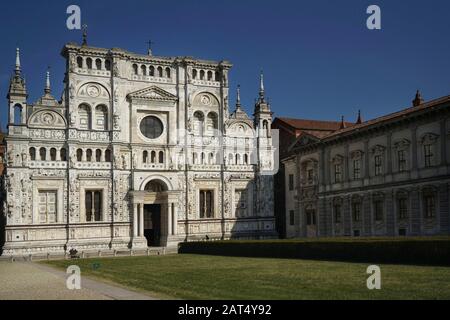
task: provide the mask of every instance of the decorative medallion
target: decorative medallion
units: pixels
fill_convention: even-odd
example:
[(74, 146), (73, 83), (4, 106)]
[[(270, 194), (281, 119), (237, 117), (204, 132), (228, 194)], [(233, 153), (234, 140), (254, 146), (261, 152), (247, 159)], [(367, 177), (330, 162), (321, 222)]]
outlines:
[(211, 105), (211, 98), (209, 96), (205, 95), (204, 94), (201, 98), (201, 103), (204, 105)]
[(100, 91), (98, 87), (91, 85), (92, 86), (88, 86), (87, 90), (87, 94), (91, 97), (96, 98), (100, 95)]

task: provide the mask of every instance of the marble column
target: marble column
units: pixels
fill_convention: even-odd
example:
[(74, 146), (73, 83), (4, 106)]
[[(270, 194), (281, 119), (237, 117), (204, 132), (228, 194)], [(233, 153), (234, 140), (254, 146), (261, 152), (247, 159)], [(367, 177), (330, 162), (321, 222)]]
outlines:
[(167, 213), (168, 218), (167, 222), (168, 228), (168, 236), (174, 235), (173, 234), (172, 217), (172, 203), (168, 203), (167, 208)]
[(144, 235), (144, 204), (142, 203), (138, 206), (140, 206), (139, 221), (139, 236), (143, 237)]
[(172, 214), (173, 216), (172, 222), (173, 224), (173, 235), (177, 235), (177, 226), (178, 222), (177, 213), (177, 208), (176, 204), (173, 204)]
[(133, 205), (133, 237), (137, 237), (138, 233), (138, 210), (137, 206), (138, 206), (135, 202)]

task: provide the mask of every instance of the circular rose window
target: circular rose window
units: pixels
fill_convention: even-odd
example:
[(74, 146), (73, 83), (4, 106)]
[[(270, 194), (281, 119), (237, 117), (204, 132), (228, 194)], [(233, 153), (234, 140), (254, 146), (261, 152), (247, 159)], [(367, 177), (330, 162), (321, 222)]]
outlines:
[(150, 139), (155, 139), (161, 136), (163, 132), (163, 124), (159, 118), (152, 116), (148, 116), (143, 119), (142, 120), (140, 124), (140, 130), (142, 134), (146, 137)]

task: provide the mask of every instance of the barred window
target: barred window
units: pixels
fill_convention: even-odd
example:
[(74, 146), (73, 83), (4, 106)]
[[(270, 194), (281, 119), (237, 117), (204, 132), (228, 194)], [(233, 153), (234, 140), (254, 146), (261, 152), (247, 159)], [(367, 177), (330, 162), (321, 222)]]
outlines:
[(381, 155), (378, 155), (374, 157), (375, 165), (375, 176), (383, 175), (382, 174), (382, 159)]
[(294, 189), (294, 176), (293, 174), (289, 174), (289, 191), (295, 190)]
[(336, 204), (334, 207), (334, 213), (335, 223), (341, 223), (341, 206), (340, 204)]
[(375, 200), (377, 201), (374, 201), (374, 215), (375, 221), (382, 221), (383, 219), (383, 201), (379, 200)]
[(432, 145), (428, 144), (423, 146), (424, 148), (424, 155), (425, 167), (429, 167), (432, 166), (433, 162), (433, 154)]
[(359, 222), (361, 219), (361, 203), (357, 202), (352, 204), (352, 211), (353, 221), (355, 222)]
[(398, 151), (398, 168), (399, 172), (402, 172), (407, 170), (406, 152), (405, 150), (402, 150)]
[(200, 190), (200, 218), (213, 218), (214, 216), (214, 192), (211, 190)]
[(90, 190), (85, 192), (85, 198), (86, 221), (90, 222), (97, 221), (101, 221), (102, 209), (102, 191), (96, 190)]
[(335, 170), (335, 182), (337, 183), (342, 181), (342, 166), (341, 164), (337, 164), (334, 166)]
[(353, 178), (356, 180), (361, 178), (361, 160), (358, 159), (353, 161)]
[(433, 195), (425, 195), (424, 198), (424, 207), (425, 217), (428, 218), (433, 218), (435, 215), (436, 208), (435, 203), (435, 196)]
[(405, 198), (402, 198), (398, 199), (398, 216), (400, 220), (406, 219), (408, 214), (407, 199)]
[(290, 210), (289, 213), (289, 218), (290, 224), (292, 227), (295, 223), (295, 215), (294, 210)]

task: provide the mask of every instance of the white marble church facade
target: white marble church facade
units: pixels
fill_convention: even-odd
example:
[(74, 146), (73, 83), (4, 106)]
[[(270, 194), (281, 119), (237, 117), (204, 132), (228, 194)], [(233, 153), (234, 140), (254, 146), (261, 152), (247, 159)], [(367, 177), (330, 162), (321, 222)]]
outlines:
[(6, 223), (3, 255), (11, 255), (56, 252), (64, 253), (71, 249), (88, 250), (143, 248), (150, 246), (175, 247), (179, 242), (208, 238), (267, 238), (275, 236), (273, 204), (273, 177), (270, 173), (274, 165), (271, 131), (272, 112), (264, 96), (263, 79), (253, 118), (248, 117), (238, 102), (234, 112), (229, 112), (228, 93), (228, 73), (232, 65), (226, 61), (216, 62), (183, 57), (163, 57), (135, 54), (117, 48), (107, 49), (69, 43), (63, 48), (62, 55), (66, 60), (65, 88), (60, 102), (52, 97), (48, 73), (44, 97), (30, 105), (18, 53), (8, 95), (9, 117), (7, 143), (7, 167), (5, 177), (6, 200), (3, 207)]

